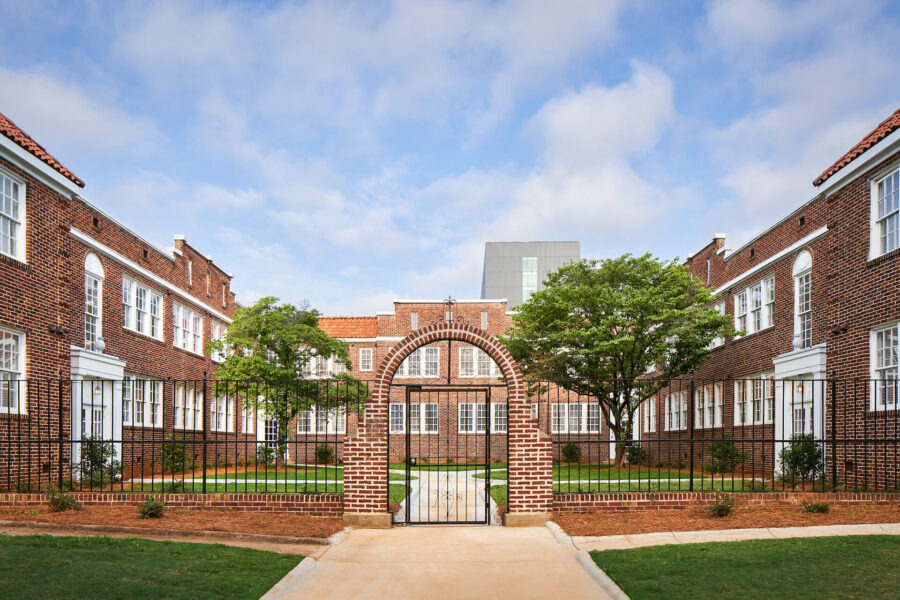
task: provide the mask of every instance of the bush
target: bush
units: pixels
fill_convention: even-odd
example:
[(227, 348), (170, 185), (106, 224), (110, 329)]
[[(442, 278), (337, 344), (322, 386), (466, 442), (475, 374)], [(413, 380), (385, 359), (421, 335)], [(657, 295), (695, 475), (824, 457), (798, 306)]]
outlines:
[(809, 501), (803, 500), (803, 508), (805, 512), (810, 513), (828, 513), (830, 510), (830, 505), (825, 502)]
[(334, 448), (326, 444), (322, 444), (317, 446), (315, 452), (315, 456), (318, 463), (322, 463), (327, 464), (332, 462), (334, 458), (335, 454)]
[(821, 444), (815, 442), (812, 434), (794, 434), (787, 446), (778, 454), (782, 464), (782, 474), (785, 479), (793, 481), (797, 479), (808, 480), (814, 479), (824, 471), (824, 459)]
[(82, 484), (101, 487), (105, 484), (121, 482), (123, 469), (121, 463), (115, 459), (115, 449), (113, 443), (92, 437), (83, 439), (81, 446), (81, 454), (78, 469)]
[(275, 448), (268, 445), (258, 445), (256, 452), (256, 462), (259, 464), (271, 464), (275, 462)]
[(164, 483), (161, 491), (164, 493), (183, 493), (188, 491), (186, 485), (181, 481), (176, 481), (172, 482)]
[(193, 461), (187, 457), (186, 449), (187, 439), (183, 436), (179, 436), (169, 435), (162, 445), (162, 459), (164, 472), (173, 473), (181, 473), (190, 470), (194, 467)]
[(581, 448), (578, 444), (572, 443), (566, 443), (561, 448), (561, 453), (564, 460), (569, 463), (576, 463), (580, 462), (581, 454)]
[(726, 434), (709, 445), (707, 449), (710, 458), (706, 467), (707, 471), (713, 474), (729, 472), (739, 465), (743, 463), (747, 455), (738, 448), (730, 434)]
[(716, 499), (714, 503), (708, 507), (708, 510), (711, 515), (715, 517), (724, 517), (730, 514), (737, 503), (735, 499), (730, 494), (720, 494), (716, 494)]
[(62, 493), (52, 488), (47, 489), (48, 497), (48, 501), (49, 507), (52, 512), (60, 512), (68, 510), (81, 510), (82, 506), (77, 502), (72, 494)]
[(160, 518), (164, 516), (165, 504), (157, 500), (152, 496), (139, 505), (139, 515), (141, 519), (152, 518)]
[(630, 444), (626, 447), (625, 456), (629, 464), (637, 465), (646, 463), (647, 459), (647, 451), (641, 444), (638, 443), (634, 444)]

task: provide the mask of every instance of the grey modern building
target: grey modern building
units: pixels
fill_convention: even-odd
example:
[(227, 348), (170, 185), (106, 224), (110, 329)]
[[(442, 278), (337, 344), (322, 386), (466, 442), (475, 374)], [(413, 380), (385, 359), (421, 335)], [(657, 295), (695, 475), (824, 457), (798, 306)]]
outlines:
[(544, 241), (542, 242), (485, 242), (485, 249), (481, 295), (482, 299), (507, 299), (509, 309), (517, 306), (529, 297), (531, 293), (543, 288), (543, 282), (549, 272), (554, 271), (565, 264), (580, 261), (580, 241), (556, 242)]

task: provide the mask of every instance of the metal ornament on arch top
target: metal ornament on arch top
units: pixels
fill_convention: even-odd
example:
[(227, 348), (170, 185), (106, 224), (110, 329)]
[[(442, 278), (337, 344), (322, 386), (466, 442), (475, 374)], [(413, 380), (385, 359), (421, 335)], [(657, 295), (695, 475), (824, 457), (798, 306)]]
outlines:
[[(350, 516), (350, 521), (368, 522), (368, 515), (383, 515), (390, 519), (388, 497), (388, 439), (390, 390), (395, 373), (404, 359), (419, 347), (438, 342), (462, 342), (480, 348), (498, 365), (506, 383), (507, 398), (508, 464), (508, 515), (547, 515), (553, 500), (552, 466), (552, 445), (549, 436), (539, 431), (537, 420), (533, 418), (530, 405), (526, 402), (525, 383), (517, 364), (505, 347), (496, 337), (477, 327), (457, 322), (442, 322), (412, 332), (394, 346), (379, 364), (365, 411), (364, 421), (356, 436), (348, 440), (345, 452), (345, 514)], [(380, 486), (381, 494), (374, 493), (375, 486)]]

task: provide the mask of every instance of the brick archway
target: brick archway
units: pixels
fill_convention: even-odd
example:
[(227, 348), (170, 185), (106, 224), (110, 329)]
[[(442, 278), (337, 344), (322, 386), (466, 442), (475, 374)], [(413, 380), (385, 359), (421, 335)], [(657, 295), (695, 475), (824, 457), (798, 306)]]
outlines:
[(486, 352), (499, 367), (507, 384), (509, 450), (508, 455), (508, 484), (509, 500), (506, 525), (542, 524), (547, 518), (552, 501), (552, 454), (550, 437), (540, 432), (526, 400), (524, 380), (516, 362), (498, 339), (479, 328), (464, 324), (442, 323), (429, 326), (411, 333), (395, 345), (379, 365), (366, 405), (364, 418), (356, 434), (347, 440), (344, 450), (344, 519), (351, 525), (389, 527), (391, 519), (386, 500), (388, 480), (388, 415), (390, 388), (395, 373), (404, 359), (417, 348), (440, 341), (458, 341), (468, 343)]

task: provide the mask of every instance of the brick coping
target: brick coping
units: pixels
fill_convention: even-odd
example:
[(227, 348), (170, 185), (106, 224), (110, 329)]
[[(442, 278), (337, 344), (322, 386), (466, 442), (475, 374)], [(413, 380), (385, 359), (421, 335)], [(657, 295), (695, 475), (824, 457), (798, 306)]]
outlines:
[[(627, 512), (645, 510), (685, 509), (694, 505), (714, 502), (719, 492), (629, 492), (625, 493), (594, 493), (554, 494), (552, 512), (581, 512), (596, 511)], [(733, 492), (734, 496), (752, 505), (762, 506), (769, 505), (799, 505), (805, 500), (825, 501), (838, 506), (873, 504), (879, 505), (900, 503), (900, 493), (894, 492)]]

